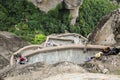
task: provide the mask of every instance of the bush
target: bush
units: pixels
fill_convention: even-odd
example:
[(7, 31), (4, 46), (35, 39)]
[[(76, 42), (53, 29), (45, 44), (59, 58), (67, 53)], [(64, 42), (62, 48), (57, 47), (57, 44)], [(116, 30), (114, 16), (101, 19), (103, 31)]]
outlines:
[(103, 16), (108, 14), (118, 7), (118, 6), (113, 4), (108, 0), (83, 0), (83, 5), (80, 7), (79, 12), (80, 10), (79, 15), (78, 21), (79, 20), (77, 23), (77, 26), (78, 24), (82, 32), (82, 35), (87, 36), (95, 27)]
[(35, 44), (39, 44), (43, 43), (46, 39), (46, 36), (43, 34), (37, 34), (39, 35), (35, 35), (34, 42)]
[(69, 14), (69, 10), (66, 9), (60, 4), (55, 8), (54, 9), (49, 11), (47, 14), (41, 11), (37, 8), (30, 2), (27, 1), (29, 0), (0, 0), (0, 30), (5, 31), (10, 31), (14, 33), (28, 41), (32, 43), (38, 43), (36, 42), (35, 42), (34, 38), (37, 34), (41, 33), (47, 35), (54, 33), (62, 33), (66, 30), (71, 31), (69, 32), (74, 32), (79, 33), (85, 36), (87, 36), (95, 27), (101, 18), (103, 16), (107, 14), (113, 10), (117, 8), (117, 6), (113, 4), (108, 0), (83, 0), (83, 4), (80, 8), (79, 16), (77, 20), (77, 24), (75, 26), (71, 26), (70, 23), (71, 18)]

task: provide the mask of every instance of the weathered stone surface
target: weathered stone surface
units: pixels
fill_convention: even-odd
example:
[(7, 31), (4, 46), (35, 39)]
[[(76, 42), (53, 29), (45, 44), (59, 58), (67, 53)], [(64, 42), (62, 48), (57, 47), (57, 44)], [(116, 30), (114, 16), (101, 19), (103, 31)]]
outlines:
[(107, 74), (109, 73), (109, 70), (107, 69), (103, 69), (102, 73)]
[(37, 3), (41, 3), (43, 0), (36, 0)]
[(41, 10), (47, 13), (49, 10), (53, 9), (59, 4), (65, 3), (64, 4), (65, 8), (70, 10), (70, 14), (72, 18), (71, 23), (73, 26), (76, 22), (76, 18), (77, 19), (80, 5), (82, 5), (83, 0), (30, 0), (31, 2)]
[(81, 4), (82, 6), (82, 0), (64, 0), (66, 9), (75, 9), (75, 8), (80, 6)]
[(2, 56), (0, 54), (0, 70), (4, 68), (5, 65), (6, 67), (9, 63), (9, 61)]
[(76, 22), (76, 20), (79, 15), (79, 8), (82, 4), (83, 0), (64, 0), (65, 6), (65, 8), (70, 10), (70, 14), (72, 18), (71, 23), (71, 25), (74, 25)]
[(47, 13), (49, 10), (53, 9), (64, 0), (28, 0), (30, 1), (41, 10)]
[(54, 8), (59, 4), (63, 2), (65, 4), (65, 8), (68, 9), (75, 9), (75, 8), (80, 6), (81, 4), (82, 6), (82, 0), (28, 0), (30, 1), (41, 10), (47, 12), (52, 9)]
[(28, 43), (20, 38), (14, 34), (7, 32), (2, 32), (1, 30), (0, 35), (0, 69), (9, 64), (9, 60), (12, 53), (12, 52), (16, 51), (22, 47), (26, 45), (28, 45)]
[(102, 19), (99, 24), (98, 24), (96, 28), (93, 32), (89, 38), (89, 42), (93, 44), (109, 45), (120, 45), (120, 37), (119, 39), (120, 31), (120, 8), (114, 11), (108, 15), (102, 18)]
[(74, 25), (76, 22), (76, 20), (79, 15), (79, 7), (77, 7), (73, 9), (70, 9), (70, 14), (72, 18), (71, 21), (71, 25)]
[[(82, 67), (77, 64), (69, 62), (60, 62), (52, 65), (41, 62), (36, 63), (31, 65), (30, 64), (21, 66), (19, 65), (8, 67), (8, 69), (4, 70), (1, 72), (0, 71), (0, 76), (2, 76), (2, 78), (7, 77), (14, 77), (22, 75), (26, 75), (25, 76), (30, 74), (31, 74), (31, 75), (36, 73), (34, 72), (38, 72), (40, 76), (38, 77), (41, 77), (37, 79), (42, 80), (44, 79), (42, 78), (48, 77), (54, 75), (56, 75), (62, 73), (71, 73), (78, 72), (83, 73), (88, 72), (82, 68)], [(29, 79), (20, 79), (23, 80), (31, 80)], [(33, 80), (37, 80), (35, 79), (30, 79)], [(31, 77), (29, 76), (29, 78), (33, 78)], [(28, 78), (27, 76), (26, 78)], [(12, 80), (14, 80), (13, 78)]]
[(82, 64), (80, 65), (84, 68), (86, 68), (84, 69), (90, 72), (98, 72), (96, 73), (100, 72), (98, 73), (110, 74), (108, 73), (118, 74), (118, 73), (120, 69), (120, 63), (119, 65), (120, 56), (118, 55), (112, 55), (108, 56), (103, 56), (102, 55), (101, 60), (98, 60), (94, 59), (89, 62)]

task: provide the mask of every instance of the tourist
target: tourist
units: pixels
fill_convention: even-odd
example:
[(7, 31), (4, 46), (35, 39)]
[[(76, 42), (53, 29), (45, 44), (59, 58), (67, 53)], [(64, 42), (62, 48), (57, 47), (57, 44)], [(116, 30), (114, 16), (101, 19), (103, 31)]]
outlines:
[(93, 59), (95, 59), (100, 60), (100, 59), (103, 54), (103, 52), (99, 52), (94, 55), (94, 56), (87, 58), (86, 62), (88, 62), (92, 60)]
[(22, 64), (24, 64), (28, 61), (26, 57), (21, 55), (19, 59), (19, 63)]
[(28, 59), (24, 56), (20, 54), (16, 54), (18, 55), (15, 55), (15, 60), (16, 58), (17, 63), (22, 64), (26, 64), (24, 63), (28, 62)]
[(118, 52), (120, 52), (118, 48), (114, 47), (115, 48), (112, 48), (110, 52), (109, 51), (108, 55), (116, 55), (120, 53)]
[(106, 47), (102, 50), (103, 54), (104, 55), (106, 56), (109, 55), (110, 50), (111, 51), (110, 47)]
[(111, 55), (116, 55), (120, 53), (118, 52), (120, 52), (118, 48), (114, 47), (111, 49), (109, 48), (111, 47), (108, 47), (104, 48), (102, 52), (104, 53), (102, 54), (106, 56)]

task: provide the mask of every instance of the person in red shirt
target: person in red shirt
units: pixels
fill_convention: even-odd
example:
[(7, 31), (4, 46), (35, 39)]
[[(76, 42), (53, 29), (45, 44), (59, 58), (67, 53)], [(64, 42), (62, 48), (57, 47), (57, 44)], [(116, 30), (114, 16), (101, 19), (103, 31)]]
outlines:
[(28, 60), (25, 56), (24, 56), (20, 54), (18, 54), (17, 57), (17, 62), (20, 64), (24, 64), (29, 61)]
[(21, 55), (19, 61), (20, 64), (24, 64), (28, 61), (26, 57)]

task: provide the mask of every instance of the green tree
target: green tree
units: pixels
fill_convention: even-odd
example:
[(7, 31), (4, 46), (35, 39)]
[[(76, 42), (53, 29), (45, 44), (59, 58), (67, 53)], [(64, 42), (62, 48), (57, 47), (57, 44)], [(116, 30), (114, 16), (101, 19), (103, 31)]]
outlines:
[(79, 12), (80, 10), (79, 15), (78, 21), (79, 20), (77, 23), (78, 26), (79, 24), (79, 26), (81, 30), (80, 30), (82, 35), (87, 36), (95, 27), (103, 16), (108, 14), (118, 7), (118, 6), (113, 4), (108, 0), (83, 0), (83, 5), (80, 7)]
[(28, 41), (32, 43), (34, 43), (35, 42), (34, 37), (39, 34), (41, 33), (47, 35), (51, 34), (52, 33), (62, 33), (66, 30), (71, 31), (69, 32), (74, 32), (79, 33), (85, 36), (87, 36), (95, 27), (101, 18), (103, 16), (109, 13), (118, 7), (118, 6), (113, 4), (108, 0), (83, 0), (83, 4), (80, 8), (79, 16), (77, 20), (77, 22), (75, 26), (71, 26), (70, 23), (71, 18), (69, 14), (69, 10), (66, 9), (60, 4), (55, 8), (49, 11), (47, 14), (41, 11), (37, 8), (30, 2), (27, 1), (29, 0), (0, 0), (0, 30), (5, 31), (9, 31), (14, 33)]

